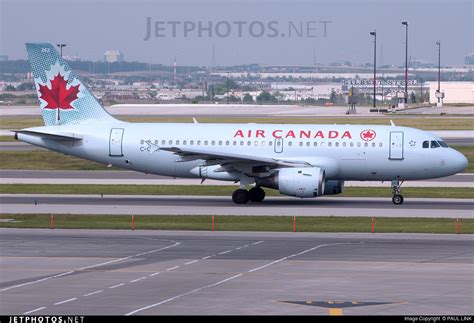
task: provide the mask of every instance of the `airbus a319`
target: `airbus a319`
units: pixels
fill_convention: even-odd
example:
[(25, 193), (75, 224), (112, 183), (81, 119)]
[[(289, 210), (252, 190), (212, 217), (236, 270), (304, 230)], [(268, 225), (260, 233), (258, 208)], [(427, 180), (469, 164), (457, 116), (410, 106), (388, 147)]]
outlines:
[(281, 194), (303, 198), (308, 198), (342, 193), (346, 180), (363, 181), (391, 181), (393, 203), (402, 204), (404, 200), (400, 188), (402, 181), (429, 179), (452, 175), (462, 171), (467, 167), (468, 162), (464, 155), (449, 147), (443, 140), (429, 132), (407, 127), (364, 125), (311, 125), (176, 123), (131, 123), (117, 120), (107, 112), (71, 70), (66, 61), (61, 58), (50, 43), (28, 43), (26, 45), (45, 126), (17, 130), (15, 137), (19, 140), (54, 151), (134, 171), (175, 177), (211, 179), (241, 183), (232, 195), (232, 200), (238, 204), (264, 201), (265, 195), (263, 188), (277, 189)]

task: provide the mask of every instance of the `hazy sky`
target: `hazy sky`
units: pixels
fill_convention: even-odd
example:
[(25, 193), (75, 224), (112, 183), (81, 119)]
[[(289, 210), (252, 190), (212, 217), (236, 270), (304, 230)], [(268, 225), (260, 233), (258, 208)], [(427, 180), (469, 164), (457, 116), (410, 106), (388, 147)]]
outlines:
[[(315, 56), (318, 63), (327, 63), (339, 60), (348, 60), (357, 64), (373, 61), (373, 37), (368, 34), (371, 30), (377, 29), (377, 41), (378, 63), (389, 64), (403, 64), (405, 55), (405, 26), (401, 25), (402, 21), (409, 21), (409, 57), (437, 63), (437, 50), (435, 42), (440, 40), (442, 44), (442, 64), (458, 65), (464, 63), (464, 56), (473, 51), (473, 0), (367, 0), (295, 1), (207, 0), (203, 1), (181, 0), (165, 1), (61, 0), (0, 0), (0, 54), (7, 54), (11, 59), (26, 58), (24, 42), (66, 42), (65, 55), (78, 55), (83, 59), (102, 60), (104, 51), (113, 49), (122, 51), (128, 61), (136, 60), (145, 62), (173, 64), (175, 56), (178, 65), (210, 65), (212, 60), (212, 47), (215, 46), (215, 64), (220, 65), (231, 65), (255, 63), (264, 64), (313, 64)], [(151, 35), (147, 36), (147, 23), (151, 22)]]

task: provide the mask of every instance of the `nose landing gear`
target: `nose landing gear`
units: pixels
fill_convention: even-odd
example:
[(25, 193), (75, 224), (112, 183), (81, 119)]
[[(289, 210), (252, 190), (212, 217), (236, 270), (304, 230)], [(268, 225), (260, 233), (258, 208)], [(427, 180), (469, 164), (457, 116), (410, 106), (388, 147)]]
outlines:
[(397, 178), (396, 180), (392, 180), (392, 192), (393, 196), (392, 198), (392, 202), (397, 205), (403, 204), (404, 200), (403, 196), (401, 194), (401, 185), (403, 184), (403, 180), (401, 183)]

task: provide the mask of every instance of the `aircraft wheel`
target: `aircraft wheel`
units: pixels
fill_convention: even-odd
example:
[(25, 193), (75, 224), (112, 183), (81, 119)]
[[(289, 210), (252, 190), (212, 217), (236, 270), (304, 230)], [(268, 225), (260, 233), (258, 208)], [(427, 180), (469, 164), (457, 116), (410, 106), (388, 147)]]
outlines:
[(233, 192), (232, 197), (233, 202), (237, 204), (246, 204), (249, 200), (249, 193), (247, 190), (243, 189), (238, 189)]
[(255, 202), (261, 202), (264, 200), (265, 196), (265, 192), (262, 188), (258, 187), (254, 187), (249, 190), (249, 197), (250, 201)]
[(392, 201), (394, 204), (399, 205), (403, 203), (404, 199), (402, 195), (398, 194), (397, 194), (393, 196)]

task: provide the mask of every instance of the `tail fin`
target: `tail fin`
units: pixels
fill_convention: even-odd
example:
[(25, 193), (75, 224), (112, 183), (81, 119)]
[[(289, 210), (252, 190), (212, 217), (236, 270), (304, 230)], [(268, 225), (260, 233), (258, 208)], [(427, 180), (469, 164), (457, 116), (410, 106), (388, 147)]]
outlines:
[(59, 56), (53, 45), (46, 43), (27, 43), (26, 46), (33, 74), (35, 84), (45, 125), (77, 124), (92, 121), (114, 121), (115, 119), (99, 104), (95, 98), (74, 74), (66, 61)]

